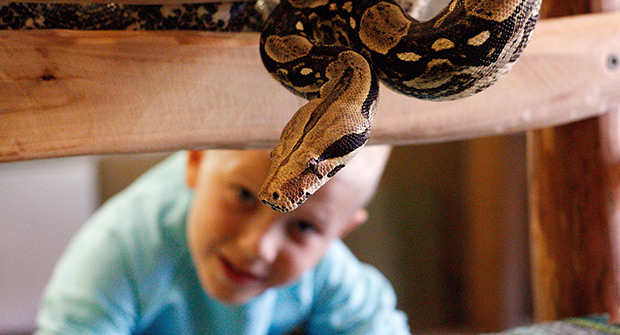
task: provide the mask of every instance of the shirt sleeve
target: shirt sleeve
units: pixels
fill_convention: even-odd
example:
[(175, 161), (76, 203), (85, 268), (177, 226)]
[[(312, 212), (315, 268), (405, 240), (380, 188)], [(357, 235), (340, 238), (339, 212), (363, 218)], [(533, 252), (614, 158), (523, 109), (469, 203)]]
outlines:
[(406, 314), (396, 309), (396, 296), (390, 284), (384, 276), (372, 266), (360, 263), (341, 241), (335, 241), (331, 247), (327, 255), (317, 268), (316, 273), (315, 301), (308, 327), (309, 334), (382, 334), (391, 335), (410, 334)]
[(72, 241), (56, 266), (53, 274), (44, 292), (37, 318), (38, 329), (36, 334), (129, 334), (134, 324), (136, 306), (131, 277), (127, 268), (126, 250), (117, 235), (101, 227), (97, 222), (90, 222)]
[[(177, 154), (157, 166), (124, 191), (109, 201), (97, 211), (74, 237), (56, 265), (52, 275), (44, 291), (37, 317), (37, 334), (128, 334), (141, 330), (151, 310), (159, 303), (158, 292), (165, 290), (167, 264), (173, 264), (171, 256), (165, 245), (179, 246), (184, 238), (184, 230), (176, 224), (182, 222), (191, 194), (184, 188), (183, 171), (185, 156)], [(170, 228), (164, 225), (170, 223)]]

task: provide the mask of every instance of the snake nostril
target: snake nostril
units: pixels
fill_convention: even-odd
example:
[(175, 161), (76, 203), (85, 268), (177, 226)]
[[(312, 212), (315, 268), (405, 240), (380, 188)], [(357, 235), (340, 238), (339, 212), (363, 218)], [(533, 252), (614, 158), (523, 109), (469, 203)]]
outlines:
[(279, 195), (277, 192), (274, 192), (272, 195), (272, 196), (274, 200), (278, 200), (280, 196)]

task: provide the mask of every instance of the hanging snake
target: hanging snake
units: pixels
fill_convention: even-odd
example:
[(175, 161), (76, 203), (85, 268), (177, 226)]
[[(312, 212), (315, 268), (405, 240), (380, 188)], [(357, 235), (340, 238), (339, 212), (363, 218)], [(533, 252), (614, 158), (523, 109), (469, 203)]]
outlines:
[(288, 211), (296, 208), (344, 166), (368, 141), (378, 96), (378, 79), (390, 88), (412, 97), (431, 100), (448, 100), (466, 97), (486, 89), (510, 69), (526, 45), (538, 18), (540, 0), (454, 0), (432, 19), (422, 22), (413, 19), (392, 0), (284, 0), (273, 11), (263, 29), (260, 42), (261, 57), (266, 68), (282, 85), (310, 101), (296, 112), (283, 130), (279, 143), (272, 152), (272, 167), (259, 197), (277, 211)]
[(271, 153), (272, 162), (269, 174), (258, 197), (275, 210), (285, 212), (296, 208), (347, 164), (368, 141), (376, 108), (380, 81), (390, 88), (412, 97), (430, 100), (447, 100), (467, 97), (483, 90), (494, 83), (511, 68), (527, 44), (536, 23), (541, 0), (453, 0), (433, 18), (423, 22), (412, 18), (395, 0), (283, 0), (274, 8), (269, 6), (270, 1), (153, 6), (108, 4), (80, 5), (16, 3), (0, 5), (0, 29), (39, 29), (48, 28), (93, 29), (190, 29), (224, 31), (255, 30), (262, 26), (260, 54), (267, 71), (286, 88), (310, 101), (294, 114), (282, 132), (279, 143)]

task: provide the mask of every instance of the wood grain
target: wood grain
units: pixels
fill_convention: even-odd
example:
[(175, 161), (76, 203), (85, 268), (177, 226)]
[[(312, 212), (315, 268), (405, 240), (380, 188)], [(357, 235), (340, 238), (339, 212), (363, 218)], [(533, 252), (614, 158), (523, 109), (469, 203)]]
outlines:
[[(276, 83), (263, 68), (258, 53), (258, 35), (190, 32), (73, 31), (53, 30), (49, 31), (0, 31), (0, 161), (118, 152), (140, 152), (221, 147), (238, 148), (266, 148), (274, 146), (285, 123), (303, 102)], [(620, 70), (608, 67), (608, 58), (620, 54), (620, 14), (602, 14), (541, 22), (522, 58), (508, 75), (488, 90), (471, 98), (448, 102), (426, 102), (403, 96), (382, 87), (380, 101), (371, 142), (396, 144), (434, 142), (518, 132), (541, 127), (567, 123), (603, 113), (620, 102)]]
[(594, 118), (560, 127), (549, 128), (528, 134), (529, 157), (531, 230), (534, 306), (536, 320), (544, 321), (598, 313), (608, 313), (614, 311), (613, 271), (608, 222), (609, 214), (606, 202), (607, 182), (602, 159), (598, 120)]
[[(613, 257), (610, 233), (620, 207), (609, 201), (620, 185), (617, 181), (613, 182), (610, 162), (618, 160), (620, 156), (605, 155), (606, 148), (610, 146), (609, 135), (617, 136), (618, 128), (602, 127), (603, 118), (597, 117), (561, 126), (528, 132), (528, 158), (530, 210), (530, 236), (532, 260), (532, 279), (534, 314), (537, 321), (553, 320), (596, 313), (609, 313), (613, 321), (618, 322), (619, 293), (614, 277), (614, 264), (620, 259)], [(543, 13), (549, 16), (569, 15), (591, 11), (595, 6), (602, 8), (612, 2), (581, 0), (568, 2), (548, 0), (543, 2)], [(607, 59), (609, 69), (617, 69), (617, 52), (609, 52)], [(601, 105), (605, 112), (610, 112), (617, 107)], [(607, 83), (609, 89), (617, 90), (620, 86)]]

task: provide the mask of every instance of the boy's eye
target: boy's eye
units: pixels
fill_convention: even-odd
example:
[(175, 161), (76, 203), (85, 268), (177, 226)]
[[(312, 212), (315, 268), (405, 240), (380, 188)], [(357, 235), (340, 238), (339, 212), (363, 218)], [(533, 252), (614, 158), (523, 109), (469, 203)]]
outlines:
[(246, 206), (254, 206), (258, 203), (258, 199), (254, 194), (253, 192), (241, 186), (237, 186), (235, 191), (237, 200), (242, 204)]
[(295, 237), (303, 237), (312, 234), (316, 234), (320, 233), (317, 227), (313, 224), (307, 221), (303, 220), (293, 221), (289, 224), (290, 233)]
[(237, 191), (238, 192), (238, 196), (243, 202), (250, 203), (254, 202), (255, 198), (251, 191), (248, 190), (242, 187), (239, 187)]

